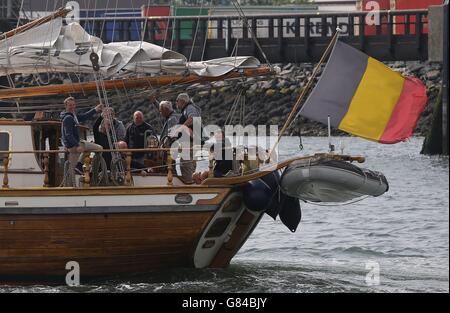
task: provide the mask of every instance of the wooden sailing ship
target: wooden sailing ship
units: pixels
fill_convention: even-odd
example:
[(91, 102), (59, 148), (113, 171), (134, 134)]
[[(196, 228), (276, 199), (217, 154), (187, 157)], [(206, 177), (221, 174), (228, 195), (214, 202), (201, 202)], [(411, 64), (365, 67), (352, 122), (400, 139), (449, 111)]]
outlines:
[[(0, 281), (7, 279), (17, 280), (41, 278), (48, 279), (63, 279), (67, 273), (66, 264), (71, 261), (79, 262), (82, 278), (141, 273), (161, 268), (186, 267), (202, 268), (209, 267), (226, 267), (254, 230), (278, 190), (279, 172), (297, 160), (331, 159), (343, 162), (364, 161), (363, 158), (335, 154), (300, 156), (281, 161), (267, 159), (250, 170), (243, 160), (233, 176), (213, 177), (214, 159), (210, 156), (209, 177), (200, 184), (185, 184), (173, 169), (173, 159), (167, 148), (159, 146), (139, 150), (125, 149), (119, 151), (125, 160), (124, 179), (120, 184), (94, 184), (96, 174), (92, 169), (95, 156), (96, 151), (84, 154), (84, 174), (76, 177), (80, 187), (61, 187), (65, 174), (66, 151), (60, 148), (61, 122), (47, 119), (45, 114), (36, 113), (34, 120), (0, 119), (0, 150), (2, 185), (0, 192)], [(196, 73), (109, 79), (102, 82), (105, 89), (154, 87), (180, 83), (186, 84), (240, 77), (270, 74), (273, 69), (257, 66), (253, 68), (237, 67), (215, 76), (201, 76)], [(23, 99), (29, 97), (83, 93), (96, 90), (99, 82), (73, 83), (74, 84), (4, 89), (0, 90), (0, 99)], [(152, 153), (153, 157), (146, 163), (163, 170), (144, 175), (131, 169), (132, 152)], [(6, 34), (4, 41), (30, 29), (42, 26), (67, 12), (63, 10), (47, 19)], [(266, 191), (265, 183), (257, 183), (271, 176), (277, 177), (273, 186)], [(262, 202), (253, 202), (246, 198), (254, 191), (261, 193)], [(293, 209), (297, 226), (299, 221), (298, 200)], [(89, 128), (80, 127), (81, 138), (87, 138)], [(275, 203), (271, 216), (276, 217), (280, 210)], [(289, 229), (295, 231), (296, 225)]]
[[(0, 134), (2, 141), (2, 155), (3, 162), (0, 171), (3, 177), (0, 193), (0, 277), (28, 276), (62, 277), (66, 274), (65, 264), (70, 261), (78, 261), (84, 277), (143, 272), (162, 267), (223, 267), (227, 265), (257, 225), (264, 212), (260, 210), (249, 210), (243, 203), (242, 186), (245, 182), (269, 174), (265, 172), (227, 178), (212, 178), (199, 185), (185, 185), (170, 169), (164, 173), (157, 173), (144, 176), (131, 173), (130, 164), (132, 150), (126, 150), (128, 162), (125, 185), (91, 187), (89, 168), (92, 158), (87, 154), (85, 158), (85, 174), (80, 188), (58, 187), (64, 175), (63, 171), (64, 151), (57, 150), (60, 134), (60, 122), (50, 121), (24, 121), (0, 120)], [(290, 162), (279, 164), (279, 168), (286, 166)]]
[[(84, 160), (85, 175), (81, 176), (81, 188), (59, 187), (64, 177), (64, 164), (68, 154), (60, 150), (61, 122), (46, 119), (44, 115), (37, 114), (33, 120), (0, 119), (1, 164), (2, 186), (0, 193), (0, 277), (4, 279), (63, 278), (67, 272), (66, 265), (68, 261), (76, 261), (80, 264), (82, 278), (145, 272), (163, 267), (223, 267), (227, 265), (248, 237), (264, 212), (248, 210), (243, 203), (242, 190), (233, 183), (220, 183), (196, 185), (186, 185), (172, 170), (170, 154), (158, 147), (144, 151), (164, 154), (164, 158), (158, 158), (159, 166), (168, 165), (165, 171), (144, 176), (132, 172), (130, 164), (132, 150), (121, 151), (127, 160), (126, 177), (123, 185), (93, 186), (90, 170), (92, 159), (90, 154), (86, 154)], [(154, 87), (172, 84), (185, 84), (270, 73), (268, 68), (234, 70), (216, 77), (203, 77), (194, 74), (186, 75), (145, 76), (133, 78), (105, 80), (105, 89)], [(3, 89), (0, 98), (5, 99), (83, 93), (97, 90), (96, 82), (78, 83), (59, 85)], [(46, 24), (66, 14), (68, 10), (62, 9), (50, 16), (33, 22), (3, 35), (3, 42), (26, 31)], [(86, 138), (88, 128), (80, 128), (81, 138)]]

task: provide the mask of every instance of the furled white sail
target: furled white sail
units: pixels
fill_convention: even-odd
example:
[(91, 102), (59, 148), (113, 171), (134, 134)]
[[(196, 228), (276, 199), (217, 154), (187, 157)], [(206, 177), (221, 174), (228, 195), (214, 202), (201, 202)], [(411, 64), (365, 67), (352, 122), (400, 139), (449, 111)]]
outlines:
[(118, 42), (104, 44), (100, 38), (90, 35), (76, 22), (64, 26), (61, 16), (41, 25), (0, 41), (0, 76), (19, 73), (26, 74), (52, 72), (62, 72), (93, 73), (93, 68), (89, 57), (92, 52), (98, 53), (100, 71), (104, 77), (110, 77), (133, 73), (140, 74), (154, 74), (161, 73), (176, 74), (186, 72), (194, 73), (200, 76), (211, 77), (217, 77), (225, 74), (237, 68), (256, 68), (261, 64), (255, 57), (230, 57), (198, 62), (188, 62), (184, 55), (144, 41)]

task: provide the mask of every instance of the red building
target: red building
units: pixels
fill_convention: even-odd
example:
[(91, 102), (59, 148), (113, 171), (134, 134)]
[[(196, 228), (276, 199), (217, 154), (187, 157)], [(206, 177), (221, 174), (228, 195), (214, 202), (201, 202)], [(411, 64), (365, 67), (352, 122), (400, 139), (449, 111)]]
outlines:
[[(392, 2), (391, 9), (400, 10), (426, 9), (432, 5), (438, 5), (443, 4), (443, 0), (396, 0)], [(405, 21), (405, 18), (401, 16), (397, 16), (396, 21), (395, 34), (405, 34), (405, 22), (409, 22), (409, 28), (410, 34), (415, 34), (415, 25), (416, 19), (412, 15), (409, 21)], [(423, 32), (428, 34), (428, 26), (426, 18), (424, 18)]]
[[(431, 5), (438, 5), (443, 3), (443, 0), (360, 0), (359, 3), (360, 10), (365, 11), (369, 11), (374, 10), (373, 2), (377, 3), (379, 7), (379, 10), (408, 10), (427, 9)], [(396, 16), (394, 22), (395, 22), (394, 33), (397, 34), (405, 34), (406, 28), (409, 24), (409, 34), (415, 34), (415, 16), (411, 16), (407, 22), (403, 16)], [(376, 25), (365, 25), (365, 35), (376, 35)], [(381, 34), (388, 34), (387, 17), (381, 18)], [(423, 25), (423, 32), (428, 33), (428, 27), (426, 18), (424, 18)]]

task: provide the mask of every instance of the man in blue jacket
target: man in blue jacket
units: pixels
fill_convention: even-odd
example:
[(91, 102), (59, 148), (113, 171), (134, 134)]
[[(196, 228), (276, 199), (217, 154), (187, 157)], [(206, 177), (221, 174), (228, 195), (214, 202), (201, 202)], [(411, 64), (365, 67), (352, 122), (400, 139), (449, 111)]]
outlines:
[[(84, 140), (80, 140), (78, 130), (77, 128), (80, 123), (94, 116), (96, 112), (101, 112), (103, 108), (102, 104), (98, 105), (94, 108), (85, 113), (81, 114), (76, 114), (76, 101), (74, 97), (69, 97), (64, 100), (65, 111), (60, 114), (61, 122), (62, 120), (61, 133), (63, 144), (69, 152), (69, 172), (72, 178), (76, 167), (79, 172), (80, 170), (82, 158), (81, 152), (95, 150), (101, 150), (102, 146)], [(72, 184), (75, 184), (74, 179), (72, 179)]]

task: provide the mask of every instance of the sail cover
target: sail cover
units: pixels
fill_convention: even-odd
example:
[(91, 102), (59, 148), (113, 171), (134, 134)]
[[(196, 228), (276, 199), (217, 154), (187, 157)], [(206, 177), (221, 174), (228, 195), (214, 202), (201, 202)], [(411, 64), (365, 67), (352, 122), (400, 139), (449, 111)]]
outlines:
[(260, 66), (260, 62), (255, 58), (250, 56), (242, 57), (230, 57), (197, 62), (188, 62), (185, 56), (179, 53), (145, 41), (115, 42), (106, 44), (99, 38), (89, 34), (76, 22), (64, 26), (63, 19), (59, 17), (36, 27), (0, 41), (0, 76), (19, 73), (26, 74), (56, 72), (93, 73), (92, 64), (89, 57), (92, 52), (98, 53), (100, 70), (104, 77), (111, 77), (136, 73), (141, 74), (155, 74), (159, 73), (178, 74), (188, 71), (204, 77), (216, 77), (224, 75), (237, 68), (256, 68)]

